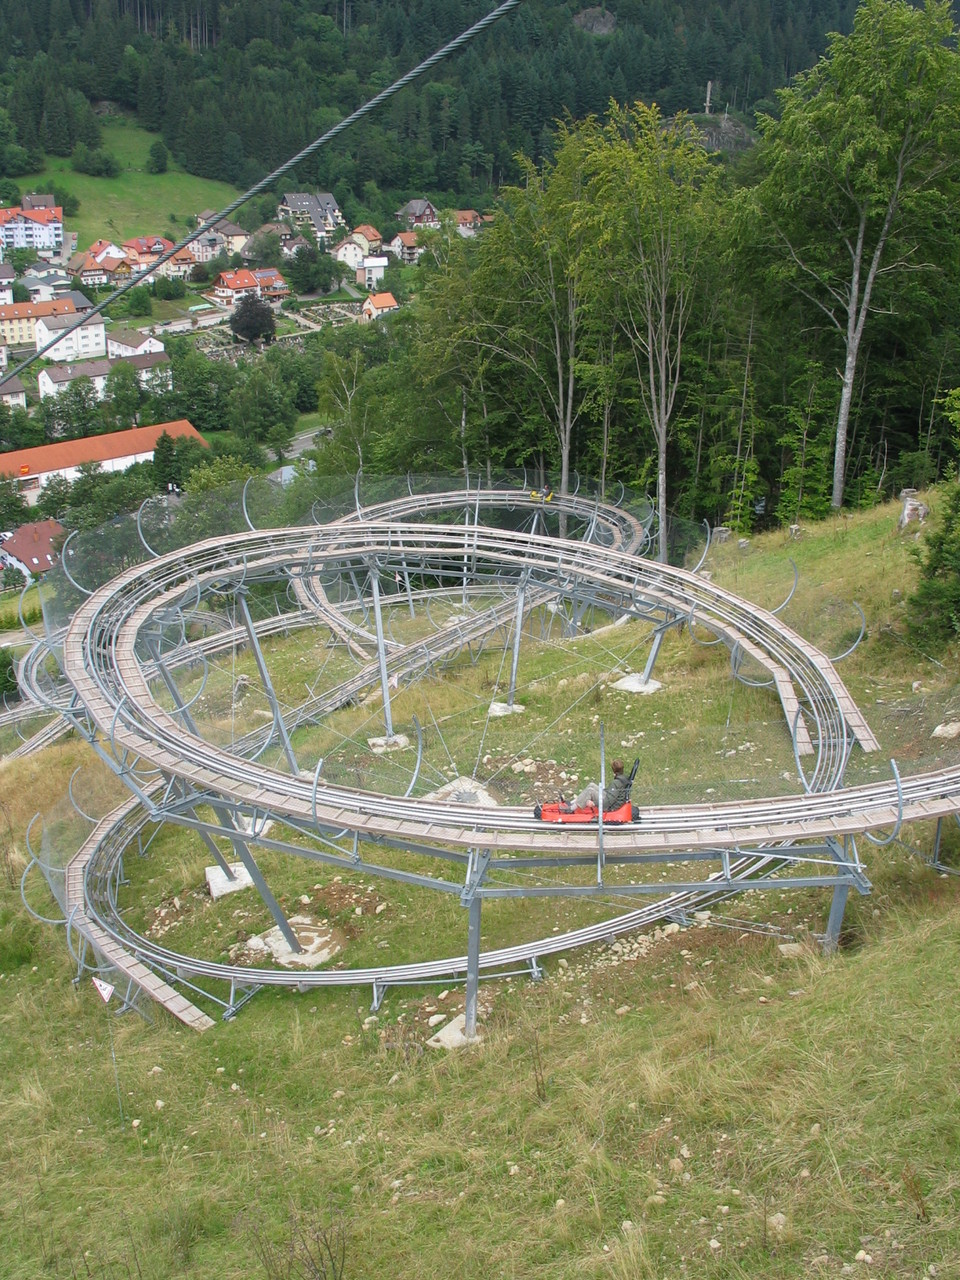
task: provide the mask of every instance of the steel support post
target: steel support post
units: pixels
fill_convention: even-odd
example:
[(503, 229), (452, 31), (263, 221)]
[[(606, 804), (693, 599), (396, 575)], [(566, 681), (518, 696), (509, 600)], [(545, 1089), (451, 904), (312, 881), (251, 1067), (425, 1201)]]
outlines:
[[(234, 824), (232, 816), (222, 805), (212, 804), (212, 808), (231, 842), (237, 855), (245, 867), (264, 902), (292, 951), (299, 954), (302, 950), (298, 940), (262, 875), (241, 834)], [(188, 710), (184, 705), (179, 689), (166, 670), (159, 653), (159, 647), (151, 636), (148, 642), (162, 678), (188, 729), (196, 735), (196, 727)], [(236, 878), (211, 839), (205, 837), (205, 842), (230, 880)]]
[(237, 600), (261, 680), (271, 706), (275, 724), (279, 733), (291, 771), (295, 776), (299, 774), (299, 768), (265, 661), (259, 643), (246, 600), (244, 592), (240, 590), (237, 594)]
[(469, 902), (465, 1018), (464, 1034), (466, 1039), (473, 1040), (477, 1038), (477, 1024), (479, 977), (479, 962), (481, 946), (481, 897), (475, 893)]
[(516, 685), (525, 602), (525, 593), (529, 574), (525, 573), (521, 577), (519, 586), (513, 645), (509, 690), (507, 700), (507, 706), (512, 708), (514, 704)]
[(262, 899), (273, 917), (284, 938), (294, 953), (298, 954), (302, 953), (302, 948), (294, 932), (286, 918), (279, 904), (273, 895), (247, 845), (244, 841), (236, 839), (235, 844), (238, 854)]
[(642, 678), (643, 683), (646, 684), (650, 678), (662, 643), (664, 633), (664, 629), (658, 629), (655, 633)]
[(369, 566), (369, 573), (372, 589), (379, 667), (384, 709), (385, 731), (388, 738), (394, 738), (388, 677), (387, 670), (379, 582), (379, 569), (375, 562)]
[(822, 944), (822, 949), (825, 954), (832, 954), (838, 947), (841, 928), (849, 891), (849, 884), (837, 884), (834, 890), (825, 933)]
[(409, 570), (404, 552), (401, 558), (403, 581), (411, 619), (415, 618), (415, 611)]
[(462, 568), (462, 600), (461, 607), (465, 613), (467, 606), (468, 575), (469, 563), (469, 533), (471, 525), (470, 509), (468, 505), (465, 509), (465, 523), (464, 550)]
[(223, 870), (229, 881), (233, 882), (237, 878), (229, 864), (220, 852), (212, 838), (207, 832), (201, 830), (200, 834), (201, 838), (219, 866)]
[(942, 817), (937, 819), (933, 852), (932, 867), (936, 869), (940, 868), (940, 854), (942, 835)]
[(180, 691), (166, 667), (161, 655), (159, 643), (155, 635), (146, 635), (146, 642), (147, 647), (156, 665), (158, 672), (180, 715), (183, 723), (192, 734), (199, 736), (195, 723), (181, 696)]
[(358, 603), (360, 604), (365, 626), (369, 625), (369, 616), (365, 600), (360, 587), (359, 582), (353, 569), (349, 569), (348, 575), (353, 585)]

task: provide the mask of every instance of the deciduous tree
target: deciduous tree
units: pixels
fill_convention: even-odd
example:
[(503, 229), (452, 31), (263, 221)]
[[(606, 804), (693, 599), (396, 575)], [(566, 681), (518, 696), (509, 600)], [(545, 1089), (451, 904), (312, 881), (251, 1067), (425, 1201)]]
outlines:
[[(863, 0), (849, 36), (832, 36), (827, 55), (780, 94), (781, 117), (761, 119), (763, 177), (751, 202), (745, 233), (768, 244), (777, 277), (811, 302), (841, 339), (842, 368), (833, 470), (832, 506), (842, 506), (851, 410), (864, 332), (881, 286), (908, 272), (930, 270), (947, 255), (946, 242), (954, 238), (954, 202), (947, 197), (955, 188), (960, 157), (960, 61), (949, 3), (929, 0), (921, 10), (901, 0)], [(884, 305), (896, 307), (893, 293), (885, 287)]]
[(602, 259), (614, 284), (612, 300), (617, 321), (628, 342), (634, 360), (638, 388), (657, 448), (657, 503), (660, 522), (660, 556), (666, 559), (667, 511), (667, 448), (681, 375), (684, 341), (706, 254), (716, 233), (716, 172), (694, 127), (682, 116), (666, 122), (655, 107), (638, 102), (628, 107), (612, 106), (606, 126), (591, 138), (589, 209), (599, 229)]

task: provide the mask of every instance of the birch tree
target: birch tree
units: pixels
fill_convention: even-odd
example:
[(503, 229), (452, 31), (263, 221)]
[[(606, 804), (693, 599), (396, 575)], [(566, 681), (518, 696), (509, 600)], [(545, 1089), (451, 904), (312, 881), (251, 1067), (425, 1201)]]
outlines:
[(960, 69), (949, 3), (931, 0), (920, 10), (901, 0), (865, 0), (858, 9), (850, 36), (832, 35), (826, 56), (779, 94), (782, 116), (760, 120), (762, 178), (753, 195), (747, 233), (774, 251), (775, 277), (813, 304), (839, 336), (843, 348), (833, 470), (832, 507), (842, 506), (852, 403), (865, 329), (871, 313), (880, 305), (880, 285), (885, 307), (896, 309), (896, 283), (905, 273), (931, 269), (945, 258), (944, 240), (953, 238), (955, 215), (948, 199), (960, 165)]
[(683, 365), (684, 341), (705, 258), (716, 232), (715, 213), (716, 172), (693, 127), (682, 117), (666, 122), (655, 107), (638, 102), (629, 107), (612, 106), (606, 126), (595, 137), (590, 163), (592, 175), (588, 206), (599, 228), (600, 241), (613, 283), (615, 316), (632, 352), (640, 397), (657, 449), (657, 507), (660, 524), (660, 559), (667, 559), (667, 450)]
[(506, 362), (513, 370), (512, 391), (521, 429), (530, 428), (534, 415), (553, 436), (560, 465), (560, 494), (569, 490), (572, 439), (583, 408), (585, 390), (578, 377), (578, 365), (585, 358), (589, 327), (583, 322), (591, 281), (585, 266), (585, 240), (592, 230), (580, 207), (585, 195), (586, 140), (593, 127), (589, 123), (560, 129), (554, 163), (538, 169), (530, 161), (522, 160), (524, 185), (503, 191), (501, 212), (481, 239), (475, 287), (480, 319), (475, 339), (487, 355)]

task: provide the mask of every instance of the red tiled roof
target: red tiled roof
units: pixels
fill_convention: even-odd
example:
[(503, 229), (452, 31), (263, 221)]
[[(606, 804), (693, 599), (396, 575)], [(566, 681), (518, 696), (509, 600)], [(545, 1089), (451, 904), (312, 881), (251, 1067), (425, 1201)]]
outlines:
[(122, 247), (140, 253), (160, 254), (172, 248), (173, 242), (159, 236), (139, 236), (124, 241)]
[(36, 447), (0, 454), (0, 475), (14, 477), (41, 475), (93, 462), (104, 462), (152, 451), (163, 432), (174, 439), (185, 437), (207, 444), (188, 420), (178, 420), (172, 422)]
[(33, 573), (41, 573), (49, 570), (60, 557), (53, 549), (53, 540), (64, 533), (64, 527), (54, 519), (47, 519), (22, 525), (2, 544), (3, 551), (22, 563)]
[(244, 268), (222, 272), (218, 278), (217, 285), (232, 290), (257, 288), (257, 280), (253, 272)]
[(57, 299), (47, 302), (25, 303), (16, 303), (0, 306), (0, 320), (11, 320), (21, 318), (34, 318), (75, 313), (76, 309), (71, 299)]
[(24, 210), (20, 206), (0, 208), (0, 225), (20, 218), (45, 225), (63, 221), (62, 207), (44, 208)]
[(399, 305), (391, 292), (381, 292), (369, 295), (367, 301), (373, 305), (378, 310), (384, 310), (392, 308), (398, 308)]

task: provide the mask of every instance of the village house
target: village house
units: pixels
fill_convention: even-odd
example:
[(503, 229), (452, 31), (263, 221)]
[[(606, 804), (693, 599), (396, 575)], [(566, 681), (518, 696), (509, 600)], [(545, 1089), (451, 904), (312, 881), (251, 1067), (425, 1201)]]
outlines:
[(405, 224), (409, 231), (418, 227), (439, 229), (440, 222), (436, 209), (429, 200), (421, 199), (412, 199), (395, 212), (398, 221)]
[(15, 278), (15, 272), (13, 268), (10, 264), (0, 261), (0, 305), (13, 305), (13, 285)]
[(268, 301), (277, 301), (289, 296), (289, 286), (279, 271), (274, 268), (239, 268), (235, 270), (223, 272), (219, 275), (213, 289), (213, 300), (222, 307), (231, 308), (244, 296), (253, 296)]
[(71, 299), (57, 299), (49, 302), (31, 303), (17, 303), (0, 306), (0, 342), (13, 348), (36, 350), (36, 319), (57, 315), (76, 314), (76, 309)]
[(25, 389), (19, 377), (13, 376), (0, 382), (0, 400), (11, 409), (18, 408), (26, 409), (27, 405)]
[(371, 322), (393, 311), (399, 309), (399, 305), (392, 294), (387, 291), (369, 295), (361, 308), (361, 322)]
[(383, 247), (405, 265), (414, 265), (422, 255), (425, 250), (423, 246), (419, 245), (417, 231), (402, 231), (395, 234)]
[(356, 283), (371, 292), (372, 292), (383, 279), (389, 260), (387, 255), (370, 255), (365, 257), (361, 265), (356, 272)]
[[(219, 236), (221, 241), (221, 250), (230, 255), (241, 252), (243, 246), (249, 237), (249, 233), (237, 224), (224, 219), (216, 220), (216, 211), (206, 210), (196, 215), (197, 227), (205, 227)], [(205, 237), (201, 237), (192, 244), (199, 244)], [(197, 259), (205, 261), (210, 259), (201, 259)]]
[(287, 256), (286, 249), (294, 239), (298, 238), (287, 223), (281, 222), (270, 222), (261, 225), (246, 241), (240, 252), (243, 262), (247, 264), (257, 260), (261, 253), (263, 247), (273, 236), (279, 241), (281, 253)]
[(74, 270), (74, 263), (79, 257), (79, 265), (83, 265), (83, 261), (90, 258), (98, 263), (102, 262), (105, 258), (120, 259), (125, 257), (124, 251), (121, 246), (110, 240), (99, 238), (84, 252), (71, 258), (69, 265), (70, 270)]
[(270, 267), (262, 267), (251, 270), (257, 282), (260, 297), (265, 301), (278, 302), (289, 296), (290, 291), (286, 280), (276, 268)]
[(248, 268), (239, 268), (220, 273), (213, 285), (213, 299), (222, 307), (231, 308), (242, 298), (246, 296), (259, 297), (259, 288), (253, 272)]
[(106, 355), (113, 359), (122, 357), (153, 353), (162, 353), (165, 349), (163, 342), (152, 334), (141, 332), (137, 330), (121, 329), (107, 335)]
[(71, 277), (58, 268), (37, 264), (23, 274), (20, 282), (30, 296), (30, 302), (46, 302), (66, 295), (71, 289)]
[(310, 248), (313, 241), (309, 242), (301, 235), (295, 235), (281, 245), (281, 252), (285, 258), (293, 258), (300, 252), (305, 249)]
[(107, 379), (112, 368), (119, 364), (129, 364), (135, 369), (140, 385), (147, 390), (167, 390), (172, 386), (172, 375), (170, 359), (165, 351), (157, 352), (147, 352), (110, 359), (89, 360), (71, 364), (54, 366), (42, 369), (38, 375), (38, 392), (41, 400), (59, 394), (79, 378), (89, 378), (98, 400), (102, 400), (106, 393)]
[(188, 248), (192, 255), (195, 263), (207, 263), (222, 255), (229, 255), (230, 251), (227, 239), (215, 231), (209, 231), (204, 233), (191, 243)]
[(331, 251), (331, 255), (339, 263), (347, 267), (350, 271), (355, 272), (359, 269), (365, 256), (365, 252), (361, 244), (351, 236), (344, 240)]
[(51, 257), (61, 251), (63, 242), (63, 216), (61, 207), (26, 209), (20, 206), (0, 208), (0, 242), (5, 252), (23, 248), (32, 249), (41, 257)]
[(143, 273), (144, 281), (152, 283), (156, 276), (149, 270), (163, 254), (173, 248), (173, 242), (160, 236), (141, 236), (125, 240), (122, 246), (124, 255), (133, 273)]
[(473, 238), (478, 232), (482, 225), (482, 219), (477, 211), (471, 209), (454, 211), (454, 218), (457, 232), (464, 238)]
[(38, 317), (35, 326), (36, 351), (40, 352), (50, 342), (54, 342), (53, 346), (43, 352), (45, 358), (55, 362), (65, 362), (100, 357), (106, 355), (106, 335), (104, 321), (100, 315), (84, 317), (78, 328), (68, 333), (64, 332), (80, 318), (75, 313), (62, 316)]
[(98, 288), (117, 283), (121, 283), (130, 278), (132, 271), (131, 264), (122, 253), (115, 255), (103, 252), (99, 257), (88, 253), (75, 273), (84, 285), (91, 288)]
[(155, 274), (174, 280), (187, 280), (199, 260), (190, 251), (190, 246), (180, 249), (169, 259), (157, 267)]
[(335, 198), (330, 192), (321, 192), (316, 194), (291, 192), (283, 194), (278, 207), (278, 218), (290, 220), (302, 233), (311, 237), (319, 247), (325, 247), (327, 240), (346, 224)]
[(22, 198), (21, 205), (24, 210), (53, 209), (56, 207), (56, 201), (53, 193), (25, 193)]
[(365, 255), (380, 253), (382, 245), (382, 237), (378, 230), (369, 224), (361, 224), (354, 228), (351, 234), (351, 238), (357, 241), (364, 250)]
[(111, 363), (108, 359), (104, 359), (81, 361), (74, 364), (64, 364), (41, 369), (38, 375), (38, 393), (41, 401), (52, 396), (56, 396), (80, 378), (89, 379), (98, 400), (102, 400), (105, 394), (107, 377), (110, 371)]
[(57, 475), (72, 483), (78, 476), (80, 466), (97, 462), (106, 472), (121, 472), (138, 462), (152, 461), (157, 442), (163, 433), (174, 439), (187, 438), (195, 440), (206, 447), (206, 442), (188, 420), (180, 420), (0, 454), (0, 476), (13, 479), (30, 505), (35, 504), (43, 488)]
[(161, 236), (139, 236), (124, 241), (121, 247), (126, 257), (137, 267), (146, 267), (150, 266), (164, 253), (173, 248), (173, 242)]
[(56, 549), (66, 530), (56, 519), (48, 518), (41, 521), (22, 524), (0, 544), (0, 566), (10, 566), (19, 570), (29, 583), (55, 566), (59, 560), (59, 553)]

